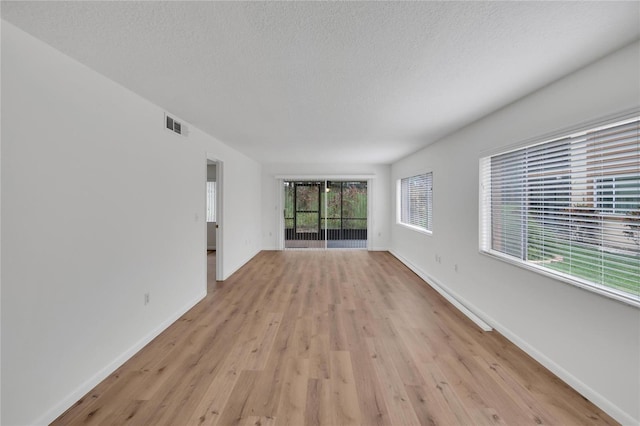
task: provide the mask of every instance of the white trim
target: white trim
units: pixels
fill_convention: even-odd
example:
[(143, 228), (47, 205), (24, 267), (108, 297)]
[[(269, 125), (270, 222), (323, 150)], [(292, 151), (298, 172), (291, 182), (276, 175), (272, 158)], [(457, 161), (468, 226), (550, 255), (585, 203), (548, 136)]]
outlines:
[(609, 400), (587, 385), (555, 362), (520, 338), (508, 328), (499, 323), (494, 323), (495, 329), (501, 334), (562, 380), (579, 393), (594, 404), (623, 425), (640, 425), (640, 422), (614, 404)]
[(413, 225), (398, 221), (396, 224), (397, 225), (404, 227), (413, 231), (428, 235), (433, 235), (433, 231), (428, 230), (424, 228)]
[(223, 260), (224, 254), (224, 212), (224, 162), (220, 160), (216, 160), (216, 240), (216, 281), (223, 281), (225, 278), (224, 264)]
[[(400, 225), (414, 231), (429, 235), (433, 235), (433, 229), (428, 229), (429, 221), (428, 211), (430, 207), (432, 212), (431, 221), (431, 228), (433, 228), (433, 197), (434, 193), (433, 188), (433, 183), (434, 175), (433, 170), (414, 174), (396, 179), (396, 216), (395, 220), (397, 225)], [(427, 175), (431, 174), (431, 185), (432, 183), (431, 193), (432, 197), (430, 206), (427, 203), (427, 227), (422, 227), (408, 223), (402, 221), (402, 180), (423, 175), (427, 176)]]
[[(393, 250), (388, 250), (391, 254), (404, 264), (438, 292), (485, 331), (491, 330), (491, 325), (498, 332), (578, 392), (623, 425), (640, 425), (634, 417), (620, 408), (548, 357), (522, 339), (507, 327), (489, 317), (448, 289), (439, 282)], [(478, 324), (469, 314), (480, 320), (483, 325)], [(480, 319), (480, 316), (484, 317), (487, 321)], [(483, 326), (489, 327), (488, 330)]]
[(276, 175), (275, 178), (285, 180), (299, 180), (303, 181), (314, 180), (338, 180), (342, 181), (349, 180), (357, 180), (362, 181), (375, 178), (375, 174), (371, 174), (349, 175), (348, 174), (342, 175), (326, 175), (320, 174), (318, 175)]
[(373, 217), (373, 179), (369, 178), (367, 181), (367, 237), (366, 248), (368, 251), (372, 251), (371, 245), (372, 247)]
[(48, 425), (86, 394), (94, 388), (116, 370), (148, 344), (156, 337), (207, 296), (206, 289), (199, 295), (161, 323), (145, 336), (83, 383), (81, 385), (32, 423), (34, 425)]
[(567, 274), (524, 261), (514, 257), (492, 250), (486, 250), (480, 249), (479, 252), (484, 255), (513, 265), (548, 277), (556, 280), (600, 295), (640, 309), (640, 299), (630, 298), (631, 293), (618, 292), (614, 288), (610, 288), (593, 284), (586, 280), (582, 280), (578, 277)]
[(229, 271), (227, 275), (222, 277), (219, 281), (224, 281), (236, 272), (250, 261), (262, 251), (262, 249), (257, 249), (249, 256), (246, 261), (241, 261), (238, 265), (233, 267), (229, 269)]
[(275, 182), (276, 182), (278, 198), (278, 204), (276, 218), (277, 222), (276, 243), (276, 250), (284, 251), (285, 227), (284, 210), (285, 198), (284, 179), (276, 178)]
[(462, 298), (441, 284), (434, 278), (405, 258), (393, 250), (388, 251), (401, 262), (419, 276), (424, 281), (458, 309), (479, 327), (484, 331), (488, 332), (492, 330), (492, 326), (473, 311), (479, 311), (475, 308), (470, 308), (471, 305)]

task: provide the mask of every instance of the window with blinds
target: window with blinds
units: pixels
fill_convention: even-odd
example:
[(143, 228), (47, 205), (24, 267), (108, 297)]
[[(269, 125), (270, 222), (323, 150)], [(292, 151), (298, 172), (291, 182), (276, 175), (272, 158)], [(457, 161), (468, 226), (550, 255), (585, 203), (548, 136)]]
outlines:
[(216, 181), (206, 181), (206, 218), (207, 222), (216, 222)]
[(481, 159), (480, 163), (481, 183), (481, 250), (602, 294), (640, 306), (640, 117), (636, 116), (590, 128)]
[(422, 174), (405, 178), (399, 180), (398, 185), (398, 210), (399, 223), (415, 228), (422, 231), (432, 232), (432, 217), (433, 172)]

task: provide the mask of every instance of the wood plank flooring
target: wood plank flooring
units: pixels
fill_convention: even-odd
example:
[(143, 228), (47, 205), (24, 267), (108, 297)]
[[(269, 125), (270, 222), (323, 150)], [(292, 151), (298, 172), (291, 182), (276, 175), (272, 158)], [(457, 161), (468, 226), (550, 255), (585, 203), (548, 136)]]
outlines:
[(288, 251), (261, 253), (222, 284), (210, 280), (208, 296), (57, 419), (53, 425), (236, 425), (240, 426), (303, 425), (580, 425), (617, 423), (496, 332), (484, 333), (388, 253), (360, 251)]

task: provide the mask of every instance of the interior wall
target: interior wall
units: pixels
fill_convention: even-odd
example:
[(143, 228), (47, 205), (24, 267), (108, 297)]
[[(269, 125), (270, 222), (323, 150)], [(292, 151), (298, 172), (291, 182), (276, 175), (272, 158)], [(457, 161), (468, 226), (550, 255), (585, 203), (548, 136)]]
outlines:
[[(163, 129), (163, 110), (3, 21), (2, 26), (2, 70), (1, 247), (1, 323), (2, 425), (46, 425), (206, 294), (205, 165), (208, 152), (224, 162), (224, 224), (230, 237), (225, 244), (224, 270), (226, 277), (256, 254), (260, 247), (261, 223), (260, 165), (190, 125), (187, 138)], [(150, 294), (149, 304), (144, 303), (145, 292)]]
[(278, 226), (281, 214), (279, 210), (279, 200), (282, 189), (277, 182), (276, 176), (310, 176), (314, 178), (331, 175), (338, 176), (361, 175), (372, 175), (371, 198), (368, 202), (372, 203), (371, 211), (370, 246), (370, 250), (387, 250), (389, 246), (390, 236), (391, 207), (388, 201), (390, 196), (389, 187), (390, 165), (319, 163), (317, 164), (264, 164), (262, 172), (262, 192), (263, 196), (262, 209), (262, 246), (264, 250), (276, 250), (278, 246)]
[(396, 180), (419, 172), (433, 171), (433, 235), (424, 235), (395, 224), (391, 228), (391, 251), (421, 273), (459, 297), (464, 303), (504, 335), (540, 361), (588, 398), (624, 424), (637, 424), (640, 420), (640, 310), (636, 308), (481, 254), (478, 239), (479, 160), (486, 152), (639, 106), (640, 100), (640, 43), (635, 43), (495, 113), (392, 165), (391, 200), (395, 200)]

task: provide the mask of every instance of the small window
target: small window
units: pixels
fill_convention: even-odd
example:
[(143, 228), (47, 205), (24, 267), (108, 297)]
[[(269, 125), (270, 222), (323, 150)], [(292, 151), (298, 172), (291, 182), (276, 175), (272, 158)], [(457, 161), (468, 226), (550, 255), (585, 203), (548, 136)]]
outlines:
[(480, 247), (481, 251), (570, 283), (640, 307), (640, 116), (615, 119), (604, 125), (589, 126), (577, 131), (480, 159), (481, 203), (481, 224)]
[(207, 216), (207, 222), (216, 222), (216, 182), (208, 181), (206, 187), (207, 213), (206, 218)]
[(430, 172), (401, 179), (398, 182), (398, 223), (402, 224), (420, 231), (432, 232), (432, 219), (433, 179), (433, 173)]

